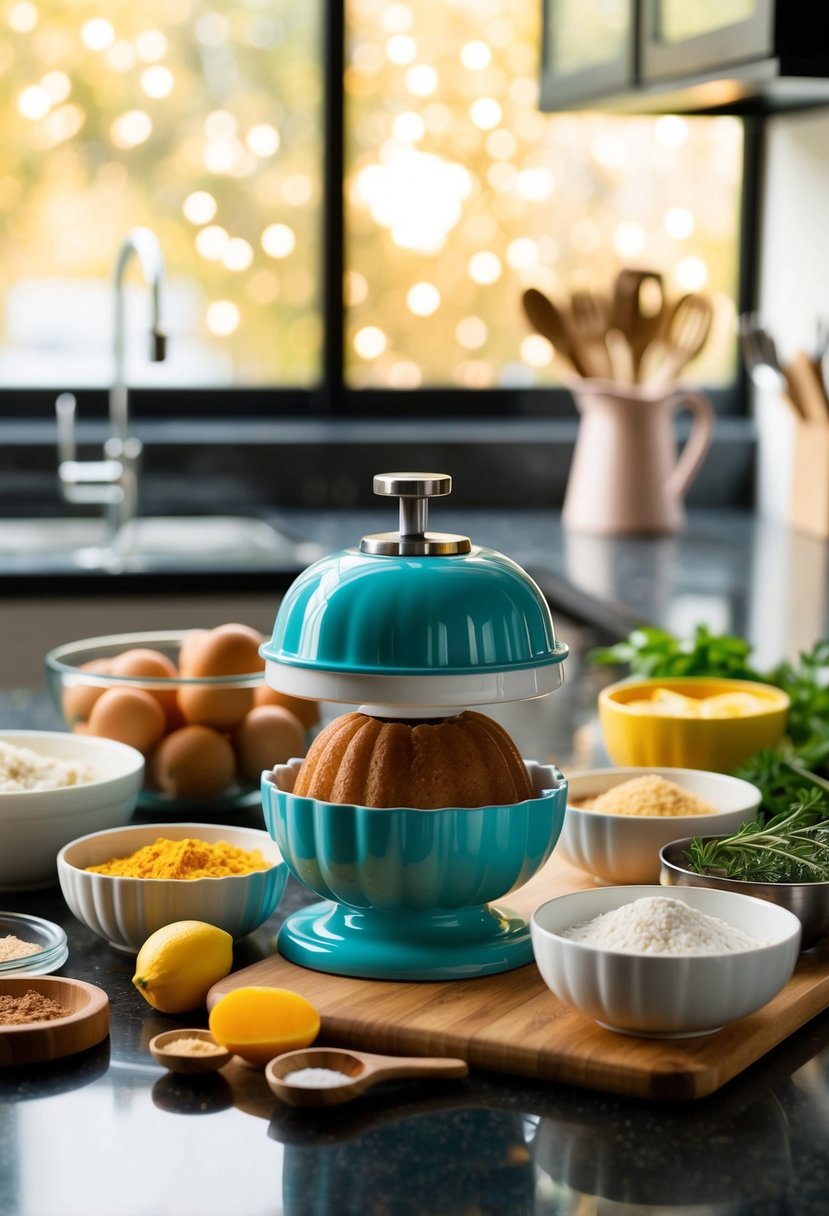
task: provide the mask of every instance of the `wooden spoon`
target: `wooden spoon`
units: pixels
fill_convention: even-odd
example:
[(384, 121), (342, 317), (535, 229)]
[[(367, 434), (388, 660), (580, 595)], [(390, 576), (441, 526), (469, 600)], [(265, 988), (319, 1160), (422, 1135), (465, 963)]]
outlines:
[(567, 319), (552, 301), (540, 291), (534, 288), (529, 288), (522, 294), (522, 301), (526, 317), (535, 330), (549, 340), (557, 351), (570, 362), (579, 375), (587, 377), (588, 373), (572, 338)]
[(654, 271), (625, 268), (619, 272), (614, 287), (611, 319), (612, 325), (624, 334), (629, 344), (632, 356), (634, 379), (638, 380), (641, 360), (645, 350), (661, 334), (666, 312), (662, 275)]
[[(370, 1087), (387, 1080), (410, 1077), (463, 1077), (469, 1074), (466, 1061), (454, 1058), (400, 1057), (329, 1048), (311, 1048), (282, 1054), (269, 1062), (265, 1070), (266, 1081), (273, 1093), (287, 1104), (297, 1107), (337, 1105), (354, 1099)], [(314, 1085), (297, 1084), (284, 1080), (288, 1075), (307, 1069), (322, 1069), (343, 1074), (343, 1081), (335, 1085)]]
[[(216, 1043), (209, 1031), (200, 1028), (190, 1029), (169, 1030), (156, 1035), (150, 1040), (149, 1047), (150, 1053), (156, 1061), (175, 1073), (198, 1074), (218, 1070), (230, 1061), (233, 1054)], [(187, 1039), (198, 1039), (220, 1050), (201, 1055), (188, 1054), (184, 1049), (177, 1050), (176, 1044)]]

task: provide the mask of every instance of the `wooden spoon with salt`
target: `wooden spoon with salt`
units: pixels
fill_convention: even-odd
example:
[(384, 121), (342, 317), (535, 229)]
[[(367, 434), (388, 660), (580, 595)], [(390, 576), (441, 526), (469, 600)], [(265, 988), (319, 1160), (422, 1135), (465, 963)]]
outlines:
[[(469, 1071), (466, 1061), (457, 1058), (401, 1057), (332, 1048), (311, 1048), (285, 1053), (271, 1060), (266, 1067), (265, 1076), (269, 1087), (276, 1096), (289, 1105), (303, 1107), (337, 1105), (354, 1099), (370, 1087), (387, 1080), (412, 1077), (465, 1077)], [(305, 1070), (322, 1070), (315, 1085), (313, 1075)]]

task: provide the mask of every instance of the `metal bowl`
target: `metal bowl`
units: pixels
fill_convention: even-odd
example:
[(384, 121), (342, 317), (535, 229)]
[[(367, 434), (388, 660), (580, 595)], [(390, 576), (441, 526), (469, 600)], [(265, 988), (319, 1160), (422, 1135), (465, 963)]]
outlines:
[[(693, 838), (688, 837), (670, 843), (660, 850), (660, 884), (664, 886), (693, 886), (740, 893), (769, 901), (794, 913), (800, 920), (802, 927), (801, 950), (808, 949), (829, 935), (829, 882), (799, 883), (774, 883), (752, 882), (698, 874), (688, 868), (687, 852)], [(706, 841), (718, 837), (706, 837)]]

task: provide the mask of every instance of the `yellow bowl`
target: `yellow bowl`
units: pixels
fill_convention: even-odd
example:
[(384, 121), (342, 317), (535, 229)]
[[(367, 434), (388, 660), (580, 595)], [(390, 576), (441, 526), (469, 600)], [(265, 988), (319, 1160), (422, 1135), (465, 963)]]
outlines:
[[(606, 750), (613, 764), (623, 766), (659, 766), (701, 769), (729, 773), (759, 750), (776, 745), (783, 735), (790, 701), (786, 694), (775, 686), (749, 681), (700, 677), (626, 679), (600, 691), (598, 702), (599, 721)], [(642, 707), (632, 708), (631, 702), (651, 699), (659, 688), (698, 700), (723, 694), (750, 693), (759, 702), (757, 710), (730, 717), (693, 717), (654, 706), (653, 713)]]

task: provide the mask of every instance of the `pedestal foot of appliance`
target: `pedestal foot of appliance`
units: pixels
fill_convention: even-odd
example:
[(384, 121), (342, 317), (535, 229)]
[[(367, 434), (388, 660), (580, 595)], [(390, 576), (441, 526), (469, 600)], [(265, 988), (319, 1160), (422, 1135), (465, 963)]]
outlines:
[(474, 978), (511, 970), (534, 961), (529, 926), (523, 918), (494, 906), (465, 907), (449, 912), (385, 912), (322, 902), (289, 915), (278, 936), (278, 950), (288, 961), (325, 973), (380, 980), (448, 980)]

